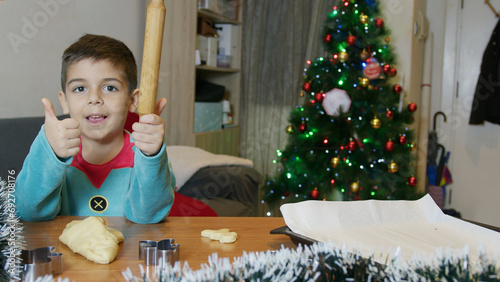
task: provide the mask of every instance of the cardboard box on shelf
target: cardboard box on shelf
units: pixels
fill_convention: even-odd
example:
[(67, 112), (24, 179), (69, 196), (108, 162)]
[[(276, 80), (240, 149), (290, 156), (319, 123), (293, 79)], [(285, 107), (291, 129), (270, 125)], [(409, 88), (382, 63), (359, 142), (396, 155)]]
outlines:
[(213, 37), (206, 37), (201, 35), (197, 35), (196, 45), (196, 49), (199, 50), (201, 63), (206, 62), (204, 63), (208, 66), (217, 67), (217, 61), (218, 43), (217, 38)]

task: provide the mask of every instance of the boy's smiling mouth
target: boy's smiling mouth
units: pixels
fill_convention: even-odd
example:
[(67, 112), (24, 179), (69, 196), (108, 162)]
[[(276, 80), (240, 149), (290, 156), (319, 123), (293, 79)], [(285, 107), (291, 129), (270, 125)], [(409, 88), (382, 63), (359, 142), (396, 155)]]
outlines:
[(107, 116), (103, 115), (95, 114), (94, 114), (87, 116), (86, 119), (91, 125), (99, 125), (103, 123), (107, 118)]

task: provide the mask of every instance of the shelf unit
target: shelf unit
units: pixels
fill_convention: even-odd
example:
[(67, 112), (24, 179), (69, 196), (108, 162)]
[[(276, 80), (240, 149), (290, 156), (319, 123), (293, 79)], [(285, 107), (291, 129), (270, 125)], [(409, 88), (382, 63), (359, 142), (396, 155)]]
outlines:
[[(241, 76), (240, 69), (212, 67), (203, 65), (195, 66), (195, 59), (197, 27), (198, 18), (203, 17), (210, 18), (214, 23), (235, 25), (239, 30), (239, 54), (233, 56), (232, 60), (241, 60), (241, 25), (242, 6), (240, 2), (238, 14), (239, 20), (231, 19), (211, 11), (198, 9), (198, 0), (185, 1), (171, 0), (165, 0), (166, 14), (158, 90), (157, 97), (166, 97), (168, 101), (167, 106), (162, 115), (166, 124), (166, 136), (168, 145), (182, 145), (199, 147), (213, 153), (239, 156), (240, 133), (239, 120), (239, 114), (241, 90)], [(197, 76), (213, 83), (225, 86), (226, 90), (224, 98), (230, 101), (233, 120), (233, 126), (219, 130), (200, 133), (194, 133), (195, 82)]]

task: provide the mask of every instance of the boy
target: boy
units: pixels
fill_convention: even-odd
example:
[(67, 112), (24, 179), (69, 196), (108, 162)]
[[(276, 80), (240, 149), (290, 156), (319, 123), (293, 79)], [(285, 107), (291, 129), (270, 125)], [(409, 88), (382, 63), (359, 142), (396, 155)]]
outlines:
[(108, 37), (87, 34), (65, 50), (63, 57), (59, 98), (64, 114), (70, 114), (70, 119), (57, 120), (51, 101), (45, 98), (41, 100), (45, 110), (45, 122), (33, 143), (16, 181), (16, 202), (19, 216), (26, 221), (51, 220), (57, 215), (104, 216), (124, 216), (136, 223), (157, 223), (166, 217), (173, 203), (175, 179), (167, 157), (164, 136), (164, 122), (160, 115), (166, 104), (166, 98), (158, 100), (155, 114), (143, 115), (132, 127), (133, 133), (129, 134), (124, 128), (128, 113), (136, 111), (138, 102), (137, 69), (133, 54), (124, 43)]

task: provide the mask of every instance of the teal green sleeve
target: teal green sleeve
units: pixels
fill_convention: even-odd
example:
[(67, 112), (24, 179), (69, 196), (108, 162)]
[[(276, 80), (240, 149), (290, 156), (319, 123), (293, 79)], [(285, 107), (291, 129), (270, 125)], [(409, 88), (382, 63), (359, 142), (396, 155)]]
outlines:
[(139, 149), (134, 146), (134, 166), (132, 174), (128, 194), (125, 203), (125, 213), (127, 218), (134, 222), (144, 224), (161, 222), (168, 214), (172, 206), (174, 199), (175, 178), (166, 151), (166, 144), (164, 143), (159, 153), (154, 156), (145, 156)]
[(17, 211), (20, 218), (26, 221), (39, 221), (52, 219), (59, 213), (61, 206), (61, 190), (65, 182), (65, 175), (68, 168), (71, 165), (72, 157), (62, 161), (56, 156), (46, 138), (44, 131), (44, 126), (43, 126), (35, 139), (25, 160), (23, 166), (16, 179), (15, 191)]

